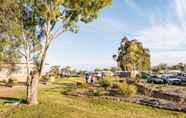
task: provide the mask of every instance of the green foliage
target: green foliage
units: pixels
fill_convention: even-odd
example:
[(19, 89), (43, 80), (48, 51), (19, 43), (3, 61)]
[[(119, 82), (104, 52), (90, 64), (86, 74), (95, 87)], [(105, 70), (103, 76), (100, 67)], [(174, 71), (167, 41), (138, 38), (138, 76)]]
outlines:
[[(39, 33), (42, 35), (51, 35), (49, 34), (44, 34), (53, 30), (57, 23), (61, 22), (62, 26), (58, 28), (60, 31), (53, 34), (54, 38), (62, 33), (61, 32), (69, 31), (76, 32), (78, 31), (78, 27), (77, 25), (79, 21), (87, 23), (92, 21), (92, 20), (96, 19), (99, 13), (102, 8), (111, 4), (112, 0), (96, 0), (98, 1), (92, 0), (46, 0), (48, 1), (40, 0), (32, 0), (31, 4), (29, 4), (30, 8), (32, 8), (32, 13), (35, 18), (36, 22), (40, 27)], [(48, 30), (42, 30), (45, 29), (48, 28)]]
[(43, 76), (42, 76), (40, 80), (43, 81), (47, 82), (48, 80), (49, 82), (49, 76), (45, 75)]
[[(6, 37), (6, 39), (10, 38), (10, 42), (13, 42), (13, 39), (15, 39), (17, 43), (14, 45), (17, 47), (14, 51), (18, 50), (21, 52), (21, 56), (25, 57), (27, 61), (36, 62), (39, 67), (38, 68), (40, 75), (43, 67), (45, 60), (47, 51), (52, 41), (58, 37), (63, 33), (68, 31), (77, 32), (78, 28), (78, 22), (83, 22), (87, 23), (97, 18), (98, 14), (102, 8), (111, 4), (112, 0), (97, 0), (99, 1), (91, 0), (35, 0), (1, 0), (0, 11), (0, 28)], [(0, 58), (2, 58), (2, 54), (0, 54)], [(15, 55), (11, 56), (15, 58)]]
[[(129, 41), (127, 37), (124, 37), (122, 40), (121, 45), (118, 50), (119, 52), (118, 51), (118, 56), (116, 60), (117, 60), (118, 64), (121, 68), (122, 70), (131, 71), (136, 71), (134, 70), (142, 71), (146, 71), (150, 70), (150, 65), (151, 67), (150, 60), (150, 53), (149, 49), (147, 49), (143, 47), (141, 42), (138, 42), (138, 41), (134, 39), (134, 40)], [(113, 57), (116, 58), (115, 54)]]
[(10, 77), (8, 80), (7, 85), (8, 87), (12, 87), (13, 86), (18, 82), (16, 78), (14, 77)]
[(98, 67), (97, 66), (94, 70), (95, 72), (99, 72), (104, 70), (103, 69)]
[(51, 76), (56, 77), (54, 78), (59, 78), (60, 74), (60, 66), (56, 65), (51, 67), (49, 72), (48, 75)]
[(88, 84), (84, 82), (78, 82), (76, 83), (78, 87), (83, 88), (88, 88)]
[[(71, 97), (60, 94), (63, 89), (64, 88), (57, 88), (53, 89), (49, 88), (50, 89), (46, 88), (45, 90), (41, 90), (39, 93), (40, 104), (36, 105), (38, 106), (19, 105), (19, 107), (15, 106), (16, 107), (10, 106), (2, 106), (3, 99), (0, 99), (0, 110), (1, 108), (0, 116), (3, 118), (26, 118), (39, 118), (91, 118), (125, 118), (123, 117), (130, 118), (180, 118), (184, 118), (185, 114), (181, 112), (178, 112), (160, 109), (146, 106), (142, 105), (135, 104), (122, 101), (117, 101), (100, 99), (98, 98), (96, 99), (84, 97)], [(15, 91), (12, 95), (12, 96), (16, 96), (16, 95)], [(18, 93), (22, 96), (24, 96), (24, 93)]]
[(111, 69), (110, 69), (113, 73), (121, 70), (119, 69), (121, 68), (115, 67), (111, 67)]
[(97, 88), (94, 93), (94, 96), (99, 96), (103, 95), (103, 94), (102, 90)]
[[(47, 54), (47, 52), (53, 40), (57, 38), (67, 31), (76, 32), (78, 31), (78, 23), (81, 22), (87, 23), (92, 21), (96, 19), (101, 9), (111, 4), (112, 0), (13, 0), (13, 2), (9, 2), (12, 0), (1, 0), (0, 16), (0, 30), (2, 26), (3, 31), (7, 37), (12, 41), (9, 42), (14, 42), (14, 39), (19, 40), (16, 44), (16, 48), (25, 59), (27, 63), (27, 70), (30, 70), (28, 66), (30, 62), (34, 62), (37, 67), (35, 68), (38, 72), (39, 78), (40, 78), (44, 67)], [(27, 71), (27, 76), (31, 72)], [(11, 14), (5, 12), (11, 11)], [(4, 2), (9, 4), (3, 4)], [(3, 25), (7, 23), (9, 25)], [(30, 99), (33, 99), (32, 95)], [(1, 53), (0, 56), (1, 59)], [(34, 91), (35, 92), (38, 90)]]
[(106, 89), (111, 86), (112, 82), (109, 78), (103, 78), (105, 79), (100, 79), (99, 82), (100, 86), (105, 88)]
[[(0, 61), (3, 56), (4, 56), (5, 63), (16, 63), (20, 62), (22, 58), (26, 58), (25, 60), (31, 61), (34, 62), (33, 59), (36, 59), (37, 56), (40, 51), (41, 47), (40, 41), (38, 39), (33, 29), (34, 28), (37, 26), (34, 24), (31, 25), (33, 26), (28, 27), (28, 23), (31, 19), (31, 14), (30, 12), (26, 10), (26, 2), (21, 0), (1, 0), (0, 11), (0, 24), (1, 34), (2, 34), (0, 38)], [(2, 53), (3, 51), (4, 55)]]
[(16, 63), (18, 62), (20, 58), (19, 57), (18, 51), (16, 50), (16, 46), (14, 46), (14, 42), (10, 42), (10, 40), (0, 37), (0, 63), (6, 63), (11, 64)]
[(128, 84), (125, 80), (125, 82), (120, 84), (119, 87), (119, 91), (120, 89), (121, 94), (130, 95), (137, 93), (137, 89), (136, 85), (132, 84)]

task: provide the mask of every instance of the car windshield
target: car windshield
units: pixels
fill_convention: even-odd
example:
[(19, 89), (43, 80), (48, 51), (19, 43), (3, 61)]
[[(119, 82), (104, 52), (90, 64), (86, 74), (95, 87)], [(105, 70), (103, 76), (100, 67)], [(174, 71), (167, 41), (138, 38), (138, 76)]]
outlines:
[(150, 76), (153, 78), (159, 78), (156, 76)]

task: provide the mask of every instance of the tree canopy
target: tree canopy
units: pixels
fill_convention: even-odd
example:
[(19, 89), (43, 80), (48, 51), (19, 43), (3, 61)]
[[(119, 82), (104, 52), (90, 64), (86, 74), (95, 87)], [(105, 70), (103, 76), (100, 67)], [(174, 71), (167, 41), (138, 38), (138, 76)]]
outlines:
[[(121, 44), (118, 50), (118, 56), (116, 60), (117, 60), (118, 64), (121, 68), (122, 70), (131, 71), (137, 70), (140, 71), (146, 71), (150, 70), (150, 53), (149, 49), (144, 48), (142, 45), (142, 43), (137, 41), (138, 40), (133, 40), (129, 41), (127, 37), (124, 37), (121, 42)], [(113, 57), (116, 58), (116, 56)]]
[[(77, 32), (79, 28), (78, 27), (79, 22), (87, 23), (92, 21), (97, 18), (99, 13), (102, 8), (111, 4), (112, 0), (11, 0), (0, 0), (1, 3), (0, 8), (0, 33), (4, 35), (9, 40), (10, 44), (14, 44), (16, 51), (12, 52), (17, 52), (18, 50), (20, 56), (24, 57), (27, 63), (27, 70), (28, 78), (31, 70), (29, 64), (34, 60), (37, 67), (36, 72), (34, 72), (32, 79), (29, 83), (31, 83), (31, 93), (29, 99), (29, 104), (38, 104), (37, 99), (38, 79), (40, 79), (45, 63), (47, 55), (48, 50), (52, 43), (52, 41), (58, 38), (64, 33), (68, 31)], [(17, 43), (12, 43), (15, 41)]]

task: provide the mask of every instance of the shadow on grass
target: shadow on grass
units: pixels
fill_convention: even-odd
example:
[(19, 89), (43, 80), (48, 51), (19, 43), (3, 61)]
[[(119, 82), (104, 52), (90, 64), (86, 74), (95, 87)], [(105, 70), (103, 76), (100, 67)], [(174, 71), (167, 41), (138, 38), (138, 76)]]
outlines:
[(8, 97), (1, 97), (0, 95), (0, 101), (4, 101), (1, 103), (6, 104), (14, 104), (18, 103), (25, 104), (27, 103), (25, 99), (20, 98)]

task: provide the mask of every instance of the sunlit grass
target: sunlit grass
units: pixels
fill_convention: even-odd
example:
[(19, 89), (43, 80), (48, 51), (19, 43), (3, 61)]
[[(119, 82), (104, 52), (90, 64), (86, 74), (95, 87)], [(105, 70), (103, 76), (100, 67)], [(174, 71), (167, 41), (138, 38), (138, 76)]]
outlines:
[[(58, 88), (50, 89), (40, 90), (39, 94), (39, 98), (40, 104), (36, 106), (20, 105), (22, 106), (10, 108), (4, 107), (0, 107), (3, 111), (4, 108), (6, 108), (5, 112), (0, 113), (0, 118), (184, 118), (185, 114), (184, 113), (165, 110), (154, 108), (136, 104), (129, 103), (127, 102), (117, 101), (105, 100), (97, 98), (77, 97), (71, 97), (63, 95), (63, 91), (64, 92), (66, 88), (60, 87), (62, 88)], [(71, 83), (79, 81), (83, 81), (77, 78), (73, 79), (74, 78), (68, 78), (70, 79), (58, 80), (59, 83)], [(22, 95), (23, 93), (19, 94)]]
[(82, 77), (70, 77), (68, 78), (60, 78), (56, 79), (53, 83), (57, 83), (59, 84), (62, 83), (60, 84), (70, 83), (83, 82), (85, 82), (85, 79)]

